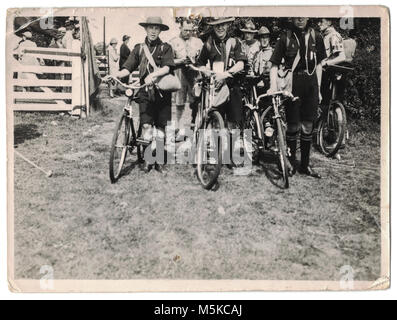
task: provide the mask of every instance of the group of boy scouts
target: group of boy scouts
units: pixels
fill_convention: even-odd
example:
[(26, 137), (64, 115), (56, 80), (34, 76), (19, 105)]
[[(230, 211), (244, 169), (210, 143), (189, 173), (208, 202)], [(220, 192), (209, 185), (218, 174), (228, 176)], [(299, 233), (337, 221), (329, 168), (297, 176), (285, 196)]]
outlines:
[[(146, 29), (145, 43), (157, 66), (156, 70), (149, 62), (146, 55), (142, 53), (142, 44), (137, 44), (130, 53), (127, 45), (129, 37), (122, 38), (127, 49), (121, 49), (120, 70), (113, 75), (121, 79), (127, 79), (131, 72), (138, 70), (141, 84), (151, 84), (157, 79), (169, 73), (174, 73), (181, 81), (182, 87), (176, 94), (176, 122), (179, 129), (179, 136), (184, 136), (181, 121), (186, 101), (190, 105), (192, 116), (191, 122), (194, 123), (199, 101), (193, 96), (192, 91), (197, 73), (187, 66), (193, 64), (205, 73), (217, 62), (223, 62), (224, 72), (217, 71), (216, 81), (221, 83), (227, 80), (231, 98), (218, 109), (226, 116), (229, 129), (242, 128), (243, 116), (242, 93), (240, 83), (237, 79), (243, 75), (250, 74), (262, 77), (269, 94), (278, 91), (279, 68), (292, 72), (292, 94), (300, 98), (286, 107), (287, 133), (287, 145), (290, 150), (290, 162), (299, 173), (317, 178), (322, 178), (309, 165), (311, 144), (314, 125), (322, 98), (322, 92), (326, 93), (326, 87), (329, 77), (326, 73), (323, 79), (323, 67), (343, 62), (344, 58), (342, 38), (334, 28), (330, 19), (321, 19), (319, 26), (321, 33), (308, 26), (308, 18), (292, 18), (292, 24), (289, 31), (281, 35), (273, 49), (270, 44), (271, 35), (269, 29), (263, 26), (258, 30), (250, 20), (241, 31), (244, 36), (243, 40), (231, 37), (229, 31), (234, 18), (219, 18), (207, 23), (213, 29), (204, 43), (196, 36), (193, 22), (184, 19), (180, 26), (180, 34), (168, 43), (163, 43), (159, 37), (161, 32), (169, 30), (160, 17), (149, 17), (146, 21), (139, 24)], [(164, 136), (167, 122), (171, 121), (171, 92), (159, 92), (153, 86), (151, 90), (140, 90), (138, 94), (139, 98), (140, 121), (143, 126), (142, 138), (150, 141), (154, 126)], [(300, 135), (301, 159), (299, 165), (296, 160), (297, 139)], [(147, 164), (144, 171), (148, 171)]]

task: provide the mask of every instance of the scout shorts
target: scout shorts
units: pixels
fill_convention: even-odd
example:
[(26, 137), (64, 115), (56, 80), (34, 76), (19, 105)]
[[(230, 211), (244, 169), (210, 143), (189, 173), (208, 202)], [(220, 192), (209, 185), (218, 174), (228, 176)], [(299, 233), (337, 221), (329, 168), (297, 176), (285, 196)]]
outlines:
[(286, 106), (286, 113), (287, 123), (299, 124), (303, 121), (314, 122), (317, 118), (318, 114), (319, 100), (319, 91), (317, 77), (316, 73), (309, 75), (306, 73), (298, 72), (293, 74), (293, 79), (292, 92), (295, 97), (299, 97), (299, 99), (291, 103)]

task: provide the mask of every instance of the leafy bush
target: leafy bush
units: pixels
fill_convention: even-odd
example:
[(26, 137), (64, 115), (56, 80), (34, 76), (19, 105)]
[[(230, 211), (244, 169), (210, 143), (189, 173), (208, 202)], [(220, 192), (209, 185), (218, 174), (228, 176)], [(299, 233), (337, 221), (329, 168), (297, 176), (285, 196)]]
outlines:
[[(355, 70), (347, 75), (348, 84), (345, 94), (345, 101), (346, 109), (349, 119), (354, 119), (360, 122), (370, 120), (380, 123), (381, 105), (380, 101), (381, 95), (381, 74), (380, 69), (381, 65), (380, 58), (380, 18), (358, 18), (354, 19), (354, 29), (348, 30), (344, 30), (339, 27), (339, 19), (334, 18), (334, 26), (341, 34), (344, 39), (350, 37), (356, 40), (357, 46), (355, 57), (352, 64)], [(253, 21), (258, 29), (262, 26), (266, 26), (271, 32), (271, 43), (274, 45), (281, 33), (287, 29), (290, 23), (288, 18), (281, 18), (255, 17), (253, 18), (237, 18), (233, 24), (231, 30), (231, 34), (238, 37), (242, 36), (240, 30), (248, 19)], [(207, 19), (196, 21), (200, 37), (205, 39), (210, 29), (205, 23)], [(309, 23), (316, 28), (319, 19), (311, 19)]]

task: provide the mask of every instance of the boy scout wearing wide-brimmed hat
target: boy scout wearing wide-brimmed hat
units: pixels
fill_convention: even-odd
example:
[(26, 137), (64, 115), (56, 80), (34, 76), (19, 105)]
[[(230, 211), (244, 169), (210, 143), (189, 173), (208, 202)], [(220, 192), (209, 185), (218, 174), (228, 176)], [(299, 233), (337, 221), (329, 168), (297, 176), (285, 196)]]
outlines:
[(169, 30), (169, 27), (167, 25), (163, 24), (161, 17), (148, 17), (145, 22), (143, 22), (139, 23), (139, 25), (145, 28), (148, 26), (159, 26), (161, 31), (165, 31)]
[(244, 33), (244, 39), (242, 42), (242, 46), (245, 53), (247, 57), (248, 62), (247, 66), (247, 70), (248, 74), (252, 74), (253, 72), (253, 67), (254, 59), (255, 55), (259, 52), (260, 48), (260, 44), (258, 40), (255, 39), (255, 36), (258, 32), (254, 24), (251, 20), (250, 20), (245, 23), (245, 27), (240, 29), (240, 31)]
[(259, 95), (260, 94), (265, 93), (269, 88), (269, 77), (270, 71), (272, 64), (270, 61), (273, 51), (272, 47), (270, 45), (270, 32), (268, 28), (263, 25), (258, 31), (257, 35), (258, 35), (260, 46), (259, 52), (255, 55), (253, 63), (254, 74), (261, 77), (262, 81), (257, 89)]
[(234, 22), (235, 20), (235, 18), (233, 17), (228, 17), (226, 18), (215, 18), (212, 20), (207, 22), (208, 25), (213, 26), (228, 23)]
[(277, 42), (271, 59), (272, 65), (270, 76), (271, 80), (271, 92), (278, 91), (277, 84), (278, 67), (284, 58), (286, 71), (292, 72), (292, 94), (300, 98), (286, 107), (287, 131), (286, 136), (287, 140), (287, 144), (290, 150), (290, 162), (296, 166), (296, 158), (297, 140), (300, 132), (301, 163), (297, 170), (302, 174), (318, 178), (322, 177), (309, 166), (314, 122), (317, 118), (318, 114), (319, 100), (319, 87), (321, 84), (322, 69), (321, 62), (326, 56), (323, 38), (318, 32), (308, 26), (308, 18), (298, 17), (292, 19), (293, 23), (289, 31), (281, 35)]
[[(240, 41), (232, 37), (228, 33), (228, 24), (234, 21), (234, 18), (219, 18), (207, 23), (215, 28), (212, 33), (207, 39), (197, 60), (197, 63), (200, 68), (204, 70), (208, 62), (212, 68), (216, 62), (224, 65), (224, 71), (217, 79), (221, 82), (228, 78), (233, 78), (233, 75), (243, 70), (247, 59), (245, 54), (242, 50)], [(229, 128), (241, 128), (242, 120), (242, 93), (238, 81), (232, 80), (227, 82), (230, 92), (230, 99), (220, 107), (219, 105), (219, 111), (226, 114)], [(226, 48), (230, 48), (230, 52), (227, 58), (227, 55)]]
[(262, 37), (268, 35), (266, 36), (270, 36), (270, 32), (268, 28), (264, 26), (262, 26), (258, 31), (258, 37)]
[[(122, 67), (122, 70), (117, 73), (117, 78), (122, 78), (130, 75), (130, 73), (138, 69), (140, 82), (142, 84), (151, 84), (158, 78), (170, 73), (175, 67), (172, 48), (168, 43), (164, 43), (159, 37), (161, 31), (169, 30), (169, 27), (163, 23), (161, 17), (149, 17), (143, 22), (138, 24), (145, 28), (147, 33), (144, 43), (136, 45)], [(153, 85), (139, 90), (138, 96), (140, 115), (140, 122), (143, 127), (142, 132), (142, 139), (150, 141), (152, 138), (153, 126), (156, 127), (158, 136), (165, 137), (165, 129), (169, 121), (171, 121), (171, 92), (167, 91), (159, 92)], [(144, 52), (145, 44), (152, 55), (154, 61), (158, 68), (155, 71), (148, 61)], [(145, 161), (144, 170), (147, 173), (153, 166)], [(162, 164), (155, 163), (155, 167), (161, 171)], [(152, 26), (158, 27), (158, 30), (151, 28)]]
[(248, 21), (245, 23), (245, 27), (240, 29), (241, 32), (246, 33), (251, 33), (255, 34), (259, 32), (258, 31), (255, 26), (253, 22), (252, 21)]

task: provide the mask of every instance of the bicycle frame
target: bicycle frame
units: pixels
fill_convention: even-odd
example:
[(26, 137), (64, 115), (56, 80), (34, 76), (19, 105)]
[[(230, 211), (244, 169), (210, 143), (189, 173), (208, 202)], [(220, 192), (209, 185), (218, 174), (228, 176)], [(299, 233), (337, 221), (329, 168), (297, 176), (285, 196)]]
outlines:
[[(280, 114), (279, 107), (283, 104), (285, 100), (289, 99), (293, 99), (291, 100), (294, 101), (299, 98), (293, 96), (291, 93), (287, 92), (280, 91), (272, 94), (264, 94), (259, 96), (256, 101), (256, 104), (259, 105), (259, 101), (264, 98), (267, 97), (271, 96), (272, 98), (272, 104), (274, 111), (274, 119), (283, 118)], [(285, 96), (287, 99), (282, 99), (282, 96)]]
[(210, 112), (213, 108), (214, 99), (215, 93), (215, 75), (211, 75), (208, 79), (202, 79), (203, 83), (206, 81), (209, 84), (203, 84), (202, 86), (201, 100), (196, 117), (196, 122), (194, 130), (194, 135), (195, 143), (197, 142), (196, 139), (197, 133), (205, 122)]
[(345, 76), (344, 75), (338, 73), (338, 69), (342, 70), (349, 71), (353, 70), (353, 68), (344, 67), (335, 65), (337, 66), (329, 66), (331, 67), (335, 69), (336, 69), (335, 74), (332, 75), (333, 79), (330, 82), (331, 99), (330, 99), (328, 104), (327, 104), (325, 109), (319, 109), (320, 113), (316, 121), (315, 120), (316, 125), (316, 129), (321, 120), (323, 119), (328, 122), (331, 120), (331, 112), (330, 114), (331, 109), (331, 105), (335, 103), (339, 103), (341, 102), (337, 99), (336, 92), (336, 82), (341, 80), (341, 78)]

